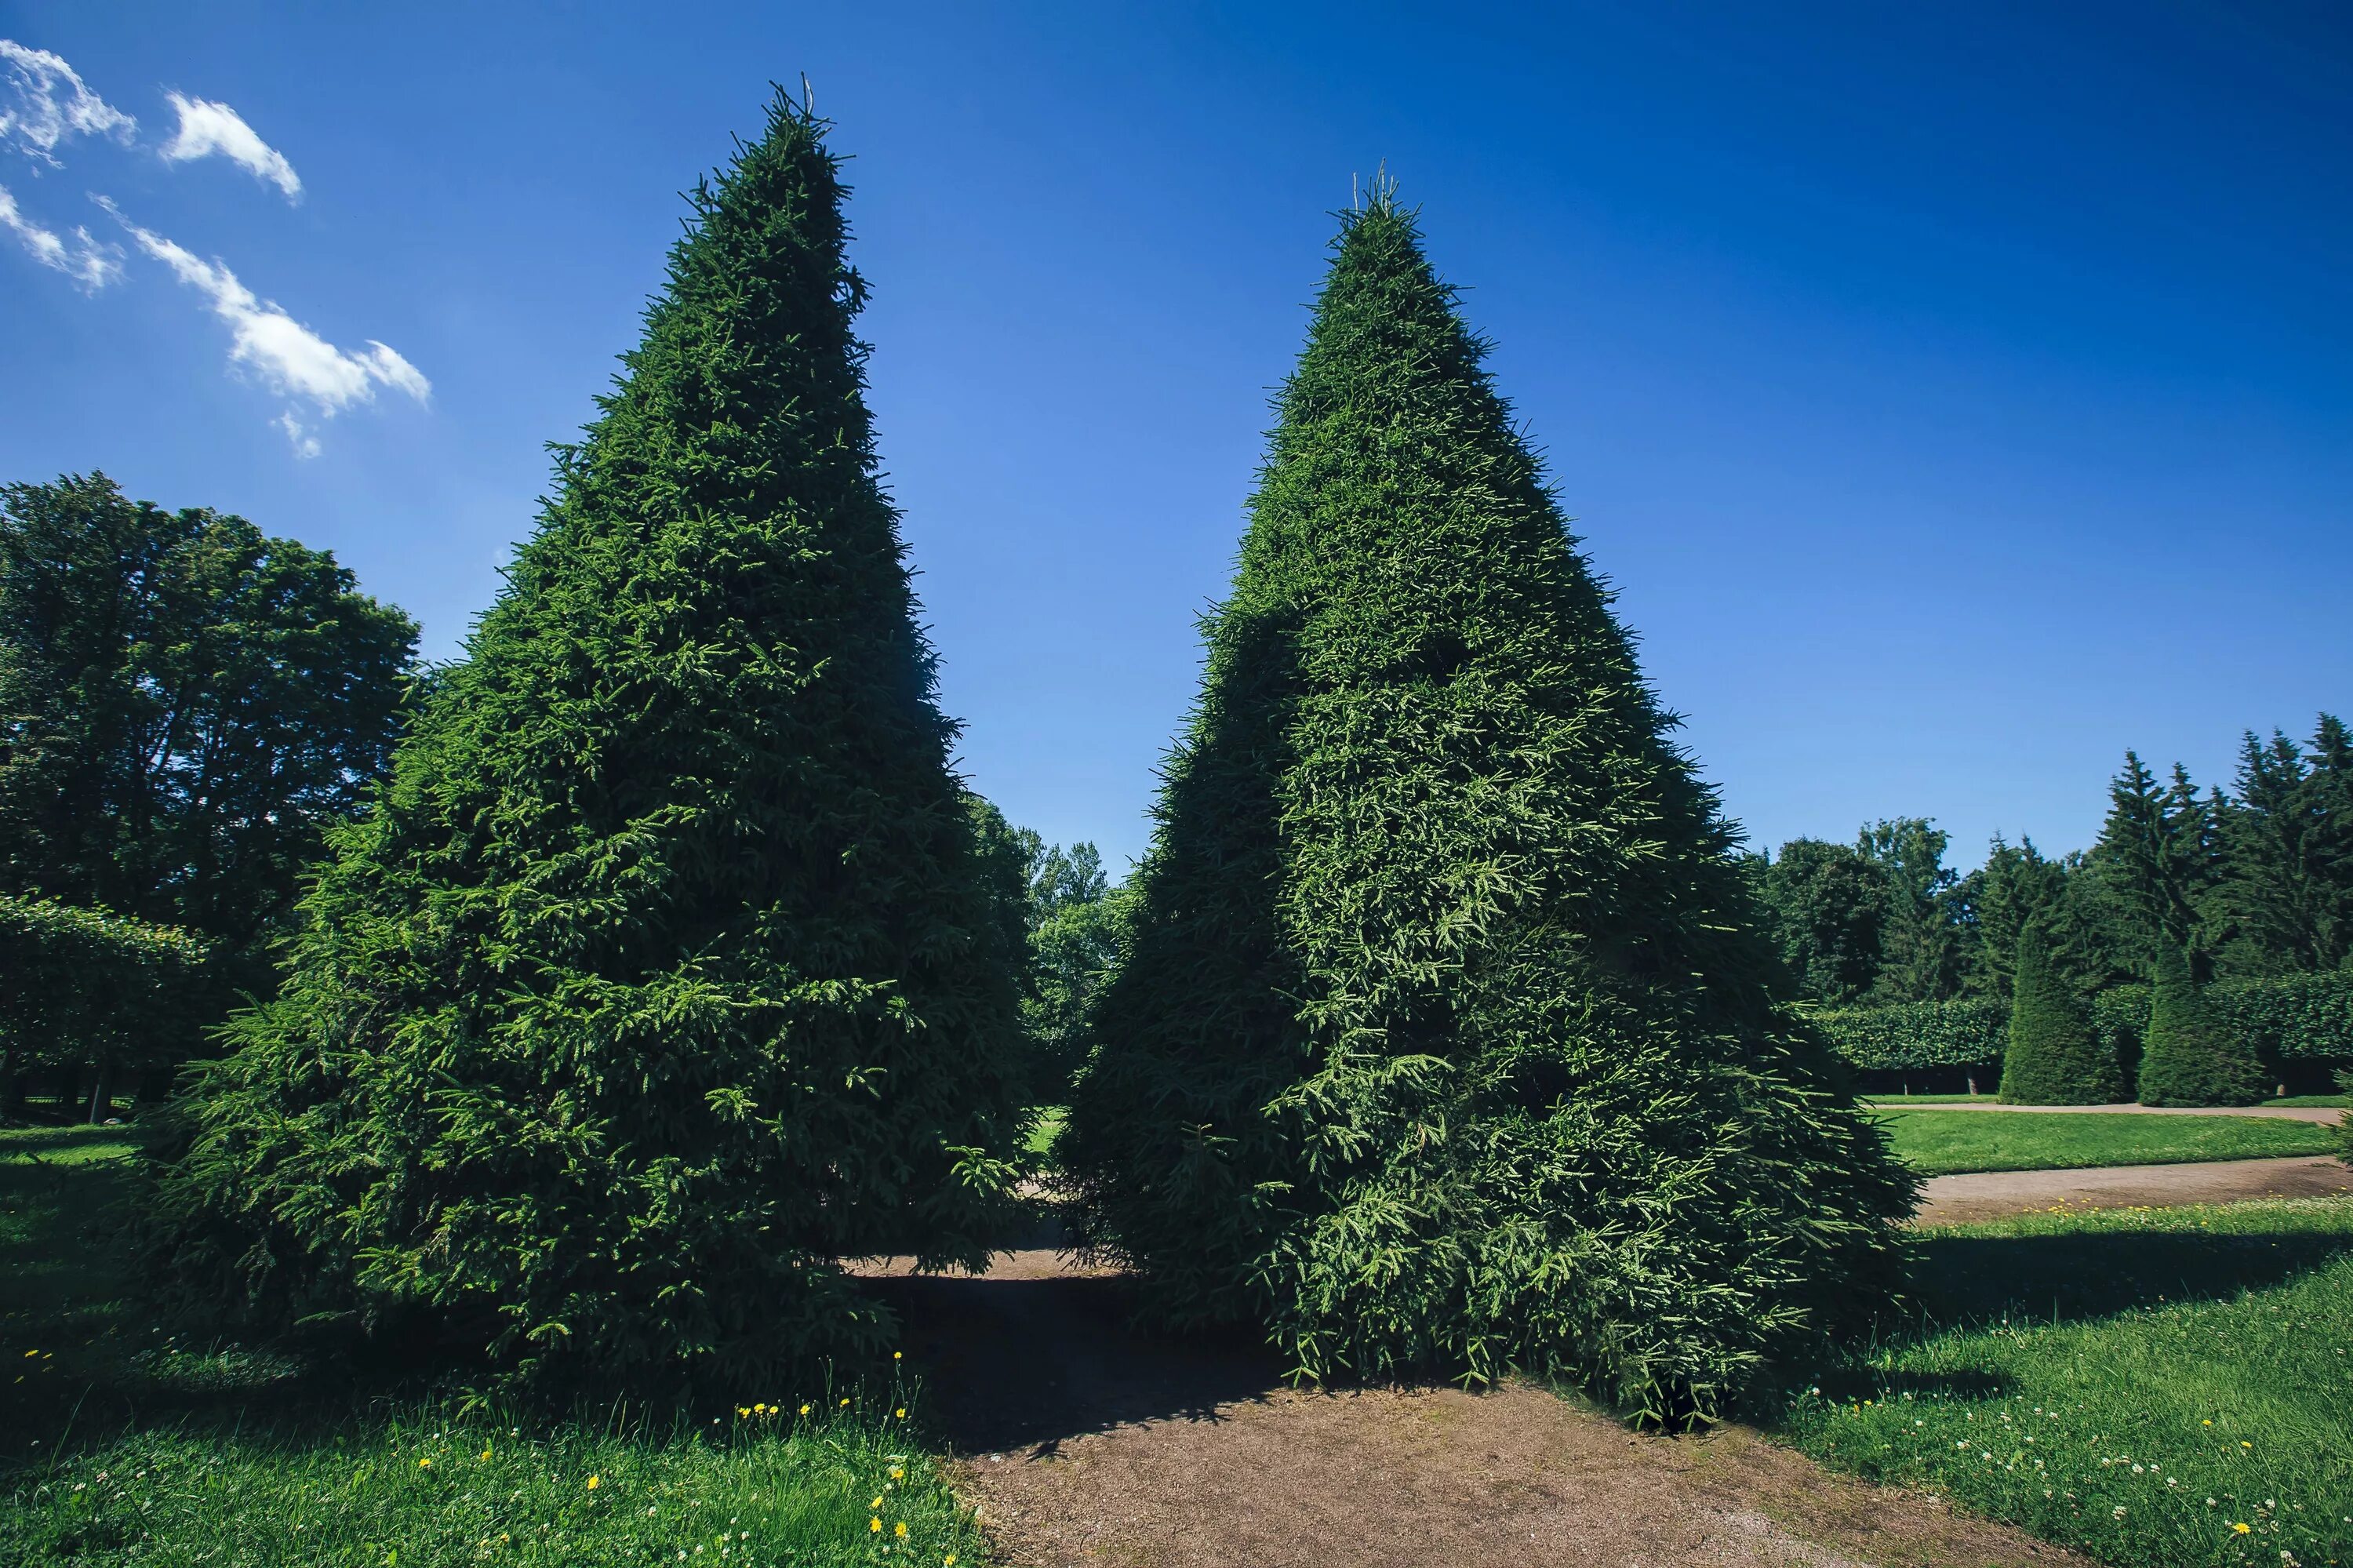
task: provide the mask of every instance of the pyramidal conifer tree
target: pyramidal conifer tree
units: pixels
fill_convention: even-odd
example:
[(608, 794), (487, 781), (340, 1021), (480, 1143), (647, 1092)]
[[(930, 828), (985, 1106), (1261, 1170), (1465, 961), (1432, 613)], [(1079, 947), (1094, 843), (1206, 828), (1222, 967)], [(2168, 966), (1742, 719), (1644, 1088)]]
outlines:
[(1914, 1185), (1849, 1099), (1820, 1041), (1770, 997), (1771, 954), (1753, 927), (1727, 825), (1669, 734), (1609, 605), (1482, 363), (1486, 351), (1425, 259), (1416, 219), (1385, 189), (1345, 217), (1303, 357), (1284, 390), (1229, 597), (1207, 621), (1208, 663), (1195, 714), (1168, 762), (1123, 962), (1092, 1012), (1092, 1051), (1059, 1146), (1088, 1244), (1142, 1270), (1158, 1316), (1177, 1325), (1257, 1321), (1307, 1376), (1382, 1376), (1412, 1369), (1485, 1380), (1513, 1366), (1579, 1379), (1630, 1411), (1672, 1424), (1720, 1412), (1794, 1340), (1883, 1300)]
[(844, 187), (818, 120), (778, 96), (764, 134), (700, 188), (637, 347), (579, 444), (558, 450), (555, 493), (459, 662), (438, 683), (368, 813), (336, 840), (275, 1000), (236, 1019), (229, 1054), (197, 1084), (180, 1146), (156, 1178), (161, 1249), (194, 1287), (229, 1286), (258, 1320), (283, 1326), (321, 1314), (487, 1360), (512, 1385), (734, 1393), (825, 1357), (871, 1351), (890, 1328), (834, 1266), (841, 1255), (895, 1252), (937, 1265), (984, 1260), (1018, 1144), (1018, 999), (950, 751), (893, 508), (880, 485), (856, 319), (866, 291), (845, 255)]
[(2193, 978), (2185, 956), (2162, 939), (2158, 944), (2148, 1024), (2138, 1073), (2137, 1097), (2141, 1104), (2161, 1107), (2240, 1106), (2255, 1104), (2265, 1097), (2266, 1087), (2262, 1061), (2236, 1039)]
[(2034, 1105), (2113, 1104), (2124, 1097), (2122, 1069), (2114, 1053), (2100, 1041), (2089, 1013), (2051, 959), (2047, 932), (2039, 918), (2022, 923), (2016, 944), (2009, 1037), (1997, 1098), (2003, 1103)]

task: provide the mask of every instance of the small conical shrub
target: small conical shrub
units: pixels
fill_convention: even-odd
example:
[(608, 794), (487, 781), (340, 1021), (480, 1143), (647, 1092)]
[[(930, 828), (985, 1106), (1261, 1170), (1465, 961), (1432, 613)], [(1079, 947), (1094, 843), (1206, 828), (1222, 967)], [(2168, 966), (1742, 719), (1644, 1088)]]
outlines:
[(771, 1394), (813, 1358), (870, 1350), (888, 1327), (834, 1266), (840, 1255), (895, 1252), (935, 1264), (980, 1262), (993, 1238), (1018, 1124), (1007, 1078), (1020, 1052), (1013, 956), (981, 875), (892, 506), (880, 487), (854, 319), (866, 296), (845, 257), (844, 190), (817, 121), (779, 101), (763, 136), (702, 187), (638, 345), (581, 444), (559, 450), (556, 493), (459, 664), (448, 672), (366, 817), (343, 832), (313, 893), (280, 999), (235, 1021), (232, 1054), (197, 1082), (184, 1146), (158, 1176), (159, 1253), (190, 1288), (229, 1288), (259, 1323), (281, 1327), (318, 1315), (487, 1359), (515, 1387)]
[(1773, 1356), (1838, 1317), (1881, 1302), (1914, 1185), (1845, 1094), (1820, 1040), (1769, 997), (1774, 958), (1756, 935), (1716, 804), (1678, 751), (1590, 571), (1405, 211), (1386, 195), (1345, 217), (1304, 354), (1285, 390), (1230, 597), (1208, 622), (1208, 662), (1192, 724), (1169, 762), (1122, 965), (1092, 1012), (1092, 1049), (1059, 1147), (1090, 1244), (1142, 1269), (1153, 1309), (1175, 1324), (1255, 1320), (1305, 1374), (1380, 1376), (1414, 1368), (1482, 1380), (1514, 1366), (1581, 1380), (1630, 1410), (1672, 1423), (1725, 1409)]
[(2168, 942), (2160, 942), (2157, 954), (2149, 1018), (2138, 1075), (2138, 1100), (2144, 1105), (2178, 1107), (2252, 1105), (2267, 1097), (2262, 1062), (2234, 1037), (2193, 978), (2184, 956)]
[(2124, 1097), (2123, 1074), (2115, 1054), (2101, 1043), (2087, 1010), (2050, 960), (2047, 936), (2038, 922), (2022, 924), (2016, 944), (2010, 1034), (1998, 1096), (2002, 1103), (2035, 1105), (2113, 1104)]

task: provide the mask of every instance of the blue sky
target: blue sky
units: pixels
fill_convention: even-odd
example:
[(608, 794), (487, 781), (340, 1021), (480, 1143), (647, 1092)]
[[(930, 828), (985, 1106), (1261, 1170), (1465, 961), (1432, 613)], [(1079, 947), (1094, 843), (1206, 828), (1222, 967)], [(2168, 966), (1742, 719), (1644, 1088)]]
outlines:
[(2353, 22), (2328, 5), (1706, 6), (1235, 5), (96, 6), (6, 0), (0, 28), (45, 93), (1, 100), (0, 479), (105, 468), (139, 497), (219, 507), (333, 550), (449, 654), (489, 599), (549, 472), (543, 446), (576, 429), (633, 334), (693, 179), (758, 123), (767, 82), (809, 77), (850, 165), (881, 437), (973, 781), (1050, 839), (1094, 838), (1115, 863), (1142, 848), (1155, 766), (1191, 699), (1198, 614), (1224, 590), (1274, 387), (1297, 350), (1337, 207), (1383, 163), (1422, 211), (1433, 257), (1498, 346), (1493, 362), (1704, 770), (1757, 841), (1851, 833), (1879, 815), (1936, 816), (1969, 863), (1997, 828), (2060, 849), (2089, 842), (2124, 747), (2224, 779), (2240, 734), (2353, 709)]

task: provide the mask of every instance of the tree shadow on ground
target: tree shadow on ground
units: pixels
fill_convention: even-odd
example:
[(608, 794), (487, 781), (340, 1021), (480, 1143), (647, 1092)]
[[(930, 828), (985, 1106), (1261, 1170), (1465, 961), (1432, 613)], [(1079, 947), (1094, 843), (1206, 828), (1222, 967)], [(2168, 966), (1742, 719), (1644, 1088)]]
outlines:
[(926, 1383), (929, 1423), (959, 1451), (973, 1456), (1020, 1449), (1044, 1457), (1071, 1437), (1125, 1424), (1168, 1420), (1216, 1420), (1220, 1405), (1262, 1399), (1284, 1383), (1282, 1362), (1261, 1339), (1248, 1330), (1178, 1338), (1134, 1329), (1137, 1298), (1130, 1280), (1117, 1276), (1074, 1277), (1056, 1271), (1050, 1253), (1023, 1253), (986, 1277), (936, 1276), (876, 1279), (870, 1288), (901, 1316), (908, 1358)]
[(2249, 1231), (2117, 1231), (1995, 1237), (1932, 1234), (1918, 1241), (1911, 1305), (1920, 1319), (1942, 1328), (1992, 1321), (2061, 1322), (2104, 1317), (2134, 1308), (2169, 1303), (2231, 1298), (2246, 1289), (2275, 1285), (2353, 1250), (2353, 1235), (2284, 1228)]

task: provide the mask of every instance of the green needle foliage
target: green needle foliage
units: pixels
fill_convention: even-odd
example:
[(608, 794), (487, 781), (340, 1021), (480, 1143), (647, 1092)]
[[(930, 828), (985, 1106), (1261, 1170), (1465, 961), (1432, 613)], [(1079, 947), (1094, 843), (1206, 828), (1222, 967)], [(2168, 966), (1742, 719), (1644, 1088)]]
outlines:
[(2184, 955), (2168, 942), (2158, 944), (2148, 1024), (2138, 1075), (2138, 1101), (2150, 1106), (2237, 1106), (2255, 1104), (2267, 1097), (2267, 1086), (2261, 1061), (2222, 1022), (2191, 973)]
[(2039, 1105), (2107, 1104), (2122, 1100), (2124, 1093), (2123, 1073), (2115, 1054), (2100, 1039), (2090, 1016), (2071, 986), (2051, 963), (2048, 938), (2039, 922), (2028, 921), (2017, 939), (2009, 1040), (1998, 1097), (2003, 1103)]
[(844, 189), (817, 120), (778, 100), (764, 136), (698, 191), (642, 338), (580, 444), (559, 449), (557, 491), (458, 666), (447, 672), (367, 816), (336, 838), (276, 1001), (234, 1020), (231, 1056), (202, 1077), (185, 1143), (160, 1175), (161, 1250), (192, 1289), (231, 1290), (259, 1322), (282, 1327), (316, 1315), (487, 1360), (509, 1385), (737, 1395), (825, 1356), (868, 1351), (890, 1328), (833, 1266), (838, 1256), (894, 1251), (936, 1265), (984, 1259), (1018, 1147), (1018, 1001), (956, 778), (892, 505), (880, 487), (855, 321), (866, 291), (845, 259)]
[(1485, 350), (1424, 258), (1415, 218), (1385, 193), (1345, 218), (1305, 352), (1284, 393), (1230, 598), (1207, 622), (1208, 671), (1191, 726), (1170, 758), (1121, 967), (1092, 1010), (1093, 1049), (1060, 1143), (1090, 1245), (1145, 1270), (1157, 1314), (1176, 1324), (1257, 1320), (1306, 1376), (1375, 1376), (1425, 1367), (1479, 1381), (1514, 1365), (1581, 1381), (1630, 1411), (1672, 1424), (1725, 1409), (1778, 1351), (1884, 1295), (1914, 1186), (1843, 1092), (1819, 1039), (1768, 997), (1773, 956), (1751, 929), (1729, 829), (1681, 753), (1533, 458), (1482, 366)]

